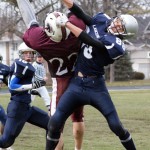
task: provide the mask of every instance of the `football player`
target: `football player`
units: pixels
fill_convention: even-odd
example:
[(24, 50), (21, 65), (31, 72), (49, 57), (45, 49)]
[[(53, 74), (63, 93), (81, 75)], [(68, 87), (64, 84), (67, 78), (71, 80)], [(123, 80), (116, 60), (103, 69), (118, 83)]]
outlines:
[[(0, 55), (0, 84), (5, 83), (7, 86), (8, 84), (8, 78), (10, 71), (10, 67), (2, 63), (3, 57), (4, 56)], [(4, 127), (6, 122), (7, 116), (3, 107), (0, 105), (0, 119), (1, 125), (0, 130), (1, 136), (3, 133)], [(14, 150), (10, 147), (8, 148), (6, 149), (8, 150)], [(0, 150), (3, 150), (1, 147)]]
[(10, 68), (10, 76), (8, 82), (8, 86), (11, 94), (10, 101), (7, 108), (7, 118), (2, 136), (0, 138), (0, 148), (6, 148), (12, 145), (17, 137), (21, 131), (26, 122), (28, 122), (44, 129), (47, 131), (47, 125), (49, 118), (48, 114), (44, 111), (36, 107), (32, 106), (33, 107), (30, 106), (31, 100), (31, 96), (30, 91), (31, 89), (40, 87), (44, 85), (45, 85), (45, 81), (41, 80), (37, 80), (34, 76), (35, 70), (31, 63), (33, 60), (35, 51), (32, 49), (26, 46), (25, 43), (22, 43), (19, 48), (19, 55), (20, 59), (16, 59), (15, 61)]
[(4, 57), (0, 55), (0, 83), (6, 83), (4, 84), (8, 85), (8, 76), (10, 72), (10, 67), (2, 63), (3, 58)]
[[(47, 81), (46, 72), (46, 70), (43, 63), (44, 60), (42, 56), (37, 51), (35, 58), (36, 56), (35, 60), (36, 59), (32, 64), (36, 71), (35, 72), (35, 76), (39, 79), (46, 81)], [(33, 91), (37, 91), (42, 99), (44, 100), (45, 106), (46, 106), (48, 110), (48, 114), (50, 114), (50, 103), (51, 99), (50, 97), (47, 89), (46, 86), (41, 86), (43, 87), (40, 87), (36, 89), (32, 90), (32, 91), (31, 95), (33, 93)], [(35, 95), (32, 95), (31, 96), (31, 100), (34, 101), (35, 97)]]
[[(26, 44), (40, 53), (45, 60), (47, 61), (49, 70), (52, 78), (52, 86), (53, 90), (52, 92), (51, 111), (51, 115), (53, 115), (55, 111), (60, 98), (63, 93), (66, 89), (70, 80), (70, 79), (74, 72), (74, 65), (76, 60), (77, 54), (81, 44), (80, 40), (73, 35), (67, 28), (63, 27), (58, 27), (56, 24), (56, 18), (59, 18), (61, 15), (64, 19), (68, 17), (63, 14), (59, 12), (55, 12), (51, 13), (48, 14), (45, 20), (45, 26), (44, 28), (39, 26), (39, 24), (36, 19), (35, 14), (32, 9), (28, 0), (17, 0), (18, 5), (24, 21), (25, 22), (28, 29), (25, 33), (23, 39)], [(83, 114), (83, 107), (81, 106), (75, 110), (71, 116), (73, 123), (73, 133), (75, 140), (75, 150), (81, 150), (84, 131)], [(71, 22), (83, 30), (85, 29), (85, 25), (82, 20), (81, 20), (74, 15), (70, 14), (69, 15), (69, 21)], [(57, 147), (56, 150), (62, 150), (63, 146), (63, 142), (61, 139), (60, 142)]]
[(103, 75), (104, 75), (104, 66), (111, 64), (117, 59), (124, 55), (125, 51), (124, 42), (123, 44), (122, 38), (128, 37), (132, 36), (136, 34), (138, 30), (138, 25), (137, 21), (133, 16), (129, 15), (122, 15), (118, 16), (113, 19), (103, 13), (99, 13), (92, 17), (88, 15), (77, 5), (71, 0), (62, 0), (72, 12), (79, 17), (85, 22), (88, 27), (86, 32), (72, 24), (69, 20), (60, 17), (57, 21), (57, 25), (62, 26), (66, 26), (77, 37), (83, 42), (82, 46), (80, 48), (80, 52), (77, 59), (75, 70), (75, 76), (71, 80), (67, 89), (61, 98), (59, 102), (55, 113), (50, 119), (49, 124), (49, 128), (48, 137), (49, 141), (47, 144), (46, 150), (54, 150), (57, 143), (59, 141), (60, 133), (58, 133), (62, 127), (64, 123), (73, 110), (80, 106), (85, 105), (90, 105), (92, 106), (101, 112), (107, 121), (110, 128), (115, 135), (118, 136), (123, 146), (128, 150), (136, 150), (134, 143), (130, 134), (127, 129), (124, 128), (119, 118), (115, 107), (108, 92)]

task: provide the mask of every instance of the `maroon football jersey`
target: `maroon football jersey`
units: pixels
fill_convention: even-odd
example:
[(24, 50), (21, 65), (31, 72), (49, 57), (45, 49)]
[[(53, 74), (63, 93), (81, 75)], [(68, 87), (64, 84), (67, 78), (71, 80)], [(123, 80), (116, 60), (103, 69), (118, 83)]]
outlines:
[[(58, 43), (51, 40), (46, 34), (43, 28), (41, 27), (36, 26), (29, 28), (25, 33), (23, 37), (24, 42), (30, 47), (35, 50), (39, 52), (44, 58), (47, 61), (51, 77), (63, 77), (72, 75), (76, 58), (77, 58), (77, 54), (80, 47), (81, 43), (78, 38), (76, 38), (71, 32), (68, 38), (69, 39), (67, 39)], [(73, 24), (84, 30), (85, 30), (85, 26), (86, 27), (82, 20), (81, 20), (74, 15), (72, 15), (69, 17), (69, 21)]]

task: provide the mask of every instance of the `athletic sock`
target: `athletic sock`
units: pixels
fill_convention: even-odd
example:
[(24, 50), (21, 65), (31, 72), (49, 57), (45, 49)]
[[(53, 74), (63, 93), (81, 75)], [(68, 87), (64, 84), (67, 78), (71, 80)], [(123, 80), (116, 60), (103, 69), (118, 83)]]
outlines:
[(48, 139), (50, 138), (48, 137), (47, 136), (46, 145), (46, 149), (44, 150), (55, 150), (56, 147), (59, 141), (59, 140)]
[(123, 135), (125, 136), (120, 138), (122, 144), (126, 149), (127, 150), (136, 150), (136, 148), (133, 141), (129, 132), (127, 131), (125, 135)]

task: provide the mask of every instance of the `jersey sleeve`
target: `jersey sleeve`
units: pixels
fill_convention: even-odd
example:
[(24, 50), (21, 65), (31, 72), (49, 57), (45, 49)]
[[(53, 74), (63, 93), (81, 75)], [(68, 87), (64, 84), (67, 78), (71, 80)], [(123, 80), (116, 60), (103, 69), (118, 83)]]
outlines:
[(121, 39), (117, 37), (112, 35), (113, 36), (104, 36), (105, 40), (104, 38), (103, 42), (108, 52), (110, 57), (114, 60), (117, 59), (125, 54), (125, 48), (124, 44)]
[(22, 92), (20, 91), (26, 91), (32, 89), (32, 84), (26, 84), (24, 85), (20, 84), (20, 81), (21, 79), (17, 77), (14, 75), (13, 75), (9, 83), (9, 89), (12, 90), (20, 92), (18, 91)]

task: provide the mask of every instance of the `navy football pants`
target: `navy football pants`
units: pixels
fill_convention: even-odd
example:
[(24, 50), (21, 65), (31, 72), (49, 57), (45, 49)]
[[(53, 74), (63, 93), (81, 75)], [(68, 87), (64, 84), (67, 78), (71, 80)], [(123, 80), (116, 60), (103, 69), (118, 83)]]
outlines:
[(4, 109), (0, 104), (0, 123), (1, 121), (2, 125), (6, 125), (5, 124), (7, 117)]
[(108, 123), (110, 128), (117, 136), (121, 137), (125, 135), (126, 131), (123, 127), (119, 119), (115, 108), (107, 89), (105, 85), (105, 82), (103, 77), (95, 78), (88, 78), (74, 77), (71, 81), (69, 86), (66, 91), (61, 98), (59, 102), (55, 113), (51, 118), (48, 127), (49, 125), (49, 137), (53, 139), (59, 139), (61, 129), (63, 126), (66, 120), (72, 113), (76, 108), (82, 105), (90, 105), (94, 107), (101, 112), (106, 119)]
[(3, 135), (0, 138), (0, 147), (2, 148), (6, 148), (10, 146), (14, 143), (16, 137), (18, 136), (26, 122), (28, 122), (39, 127), (44, 128), (47, 132), (47, 126), (49, 119), (49, 117), (47, 113), (40, 109), (36, 107), (32, 106), (32, 108), (29, 104), (21, 103), (13, 100), (12, 99), (8, 105), (7, 112), (7, 119), (6, 121)]

